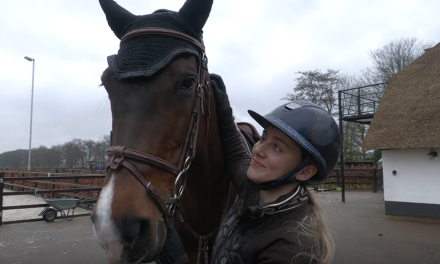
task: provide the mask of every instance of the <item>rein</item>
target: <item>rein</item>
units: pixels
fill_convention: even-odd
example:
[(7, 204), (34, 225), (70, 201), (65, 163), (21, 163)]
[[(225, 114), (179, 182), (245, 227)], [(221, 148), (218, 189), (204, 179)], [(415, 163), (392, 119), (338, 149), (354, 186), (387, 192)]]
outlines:
[[(188, 42), (197, 48), (200, 52), (198, 78), (198, 85), (196, 89), (196, 94), (184, 146), (183, 146), (178, 165), (173, 164), (167, 161), (149, 154), (122, 146), (118, 146), (110, 147), (106, 153), (109, 158), (107, 170), (111, 169), (116, 172), (123, 167), (130, 171), (135, 177), (145, 188), (148, 194), (161, 212), (164, 220), (173, 219), (177, 208), (179, 208), (178, 202), (184, 190), (186, 182), (186, 174), (195, 158), (200, 114), (207, 116), (207, 137), (209, 130), (210, 104), (210, 95), (209, 82), (207, 78), (207, 59), (204, 45), (197, 40), (185, 34), (176, 31), (158, 28), (145, 28), (132, 31), (126, 34), (121, 40), (121, 44), (135, 37), (149, 35), (147, 36), (156, 35), (174, 38)], [(163, 170), (170, 173), (175, 176), (175, 180), (172, 192), (172, 196), (165, 203), (161, 198), (152, 183), (146, 180), (136, 167), (130, 162), (137, 162), (146, 164)], [(202, 236), (196, 233), (185, 221), (179, 209), (178, 214), (180, 219), (196, 238), (199, 242), (198, 257), (197, 263), (199, 263), (201, 254), (205, 255), (205, 263), (208, 263), (208, 239), (212, 237), (218, 229), (214, 230), (210, 234)], [(207, 100), (207, 109), (205, 109), (205, 100)], [(184, 183), (178, 187), (181, 180)]]

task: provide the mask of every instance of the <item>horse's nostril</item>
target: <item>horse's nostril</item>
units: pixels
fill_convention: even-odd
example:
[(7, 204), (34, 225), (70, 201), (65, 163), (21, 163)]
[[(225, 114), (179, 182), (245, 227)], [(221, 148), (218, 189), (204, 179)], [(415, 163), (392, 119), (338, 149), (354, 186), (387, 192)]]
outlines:
[(130, 245), (136, 244), (147, 239), (147, 237), (150, 231), (150, 221), (149, 219), (134, 217), (126, 217), (121, 223), (120, 227), (121, 235), (124, 242)]

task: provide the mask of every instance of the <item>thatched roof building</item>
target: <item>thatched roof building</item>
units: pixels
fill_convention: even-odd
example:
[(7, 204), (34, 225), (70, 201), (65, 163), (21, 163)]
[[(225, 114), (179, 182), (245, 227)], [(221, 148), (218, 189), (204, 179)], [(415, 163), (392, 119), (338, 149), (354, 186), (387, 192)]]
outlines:
[(415, 149), (440, 147), (440, 43), (432, 48), (426, 50), (424, 54), (391, 78), (389, 80), (387, 88), (382, 98), (363, 144), (363, 149), (367, 150), (376, 149)]

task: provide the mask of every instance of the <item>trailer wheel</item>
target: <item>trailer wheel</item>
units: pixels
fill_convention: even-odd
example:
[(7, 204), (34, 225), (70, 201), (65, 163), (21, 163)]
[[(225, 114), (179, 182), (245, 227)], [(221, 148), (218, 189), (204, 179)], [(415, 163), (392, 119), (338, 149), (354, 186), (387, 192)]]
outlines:
[(52, 222), (56, 219), (57, 215), (57, 211), (54, 209), (50, 208), (46, 210), (46, 211), (43, 215), (43, 219), (47, 222)]

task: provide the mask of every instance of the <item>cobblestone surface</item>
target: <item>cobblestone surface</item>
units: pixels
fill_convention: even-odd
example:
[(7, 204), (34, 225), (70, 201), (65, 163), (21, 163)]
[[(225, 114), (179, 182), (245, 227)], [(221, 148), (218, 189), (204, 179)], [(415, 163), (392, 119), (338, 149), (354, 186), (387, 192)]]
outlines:
[[(346, 203), (341, 203), (341, 192), (318, 193), (317, 196), (322, 203), (328, 223), (336, 243), (335, 264), (370, 264), (374, 263), (387, 264), (440, 264), (440, 224), (433, 224), (392, 220), (387, 220), (384, 212), (383, 193), (362, 192), (347, 192)], [(12, 224), (0, 226), (0, 264), (35, 264), (52, 263), (75, 264), (106, 264), (104, 253), (94, 237), (90, 217), (78, 217), (69, 222), (59, 219), (51, 223), (41, 222), (18, 224)]]

